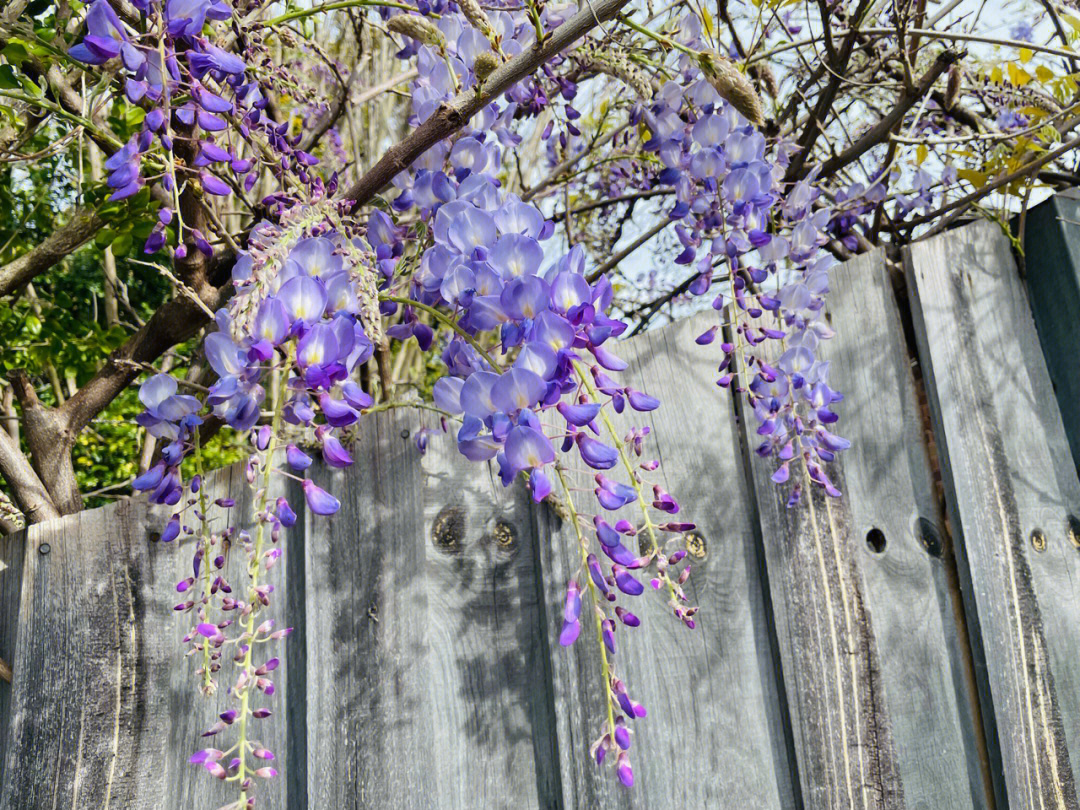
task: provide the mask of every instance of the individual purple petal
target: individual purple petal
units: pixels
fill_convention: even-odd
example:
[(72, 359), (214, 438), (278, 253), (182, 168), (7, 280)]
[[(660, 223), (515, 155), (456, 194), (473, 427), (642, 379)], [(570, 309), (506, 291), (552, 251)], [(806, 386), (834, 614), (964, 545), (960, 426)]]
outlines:
[(539, 403), (546, 393), (547, 387), (543, 379), (533, 372), (522, 368), (513, 368), (501, 375), (492, 385), (491, 398), (496, 410), (508, 413), (524, 408), (529, 408)]
[(285, 282), (279, 290), (278, 297), (283, 303), (290, 318), (294, 321), (301, 321), (310, 326), (321, 318), (325, 310), (328, 301), (326, 289), (318, 280), (305, 276), (297, 276)]
[(547, 437), (541, 431), (523, 425), (519, 425), (510, 430), (507, 436), (505, 449), (507, 460), (515, 472), (526, 469), (537, 469), (555, 460), (555, 451)]
[[(296, 357), (297, 365), (303, 369), (313, 366), (322, 366), (331, 364), (338, 359), (339, 351), (338, 343), (334, 330), (330, 324), (324, 322), (314, 323), (311, 328), (298, 343)], [(299, 281), (309, 279), (293, 279)]]
[(199, 172), (199, 178), (202, 182), (203, 190), (208, 194), (216, 194), (220, 197), (228, 197), (232, 192), (232, 188), (225, 181), (220, 179), (208, 172)]
[(287, 462), (292, 469), (300, 471), (307, 469), (312, 463), (312, 459), (302, 451), (295, 444), (288, 444), (286, 451), (286, 456)]
[(337, 438), (331, 434), (328, 433), (323, 436), (323, 459), (329, 466), (337, 468), (343, 468), (349, 466), (353, 463), (352, 457), (345, 449)]
[(461, 400), (461, 392), (465, 380), (455, 377), (442, 377), (435, 384), (433, 388), (433, 398), (436, 406), (452, 414), (462, 413)]
[(598, 403), (587, 402), (576, 404), (572, 404), (561, 402), (557, 405), (557, 409), (569, 424), (579, 427), (584, 427), (594, 420), (599, 413), (602, 406)]
[(640, 595), (644, 590), (644, 586), (623, 567), (617, 565), (613, 568), (616, 585), (620, 590), (629, 595), (634, 596)]
[(564, 620), (569, 622), (578, 620), (580, 616), (582, 604), (581, 599), (581, 590), (576, 580), (570, 580), (568, 584), (565, 600), (564, 613)]
[(306, 502), (313, 513), (320, 515), (332, 515), (340, 509), (340, 501), (309, 479), (305, 479), (302, 484)]
[(283, 496), (276, 499), (276, 514), (282, 525), (288, 528), (294, 526), (297, 520), (297, 516)]
[(580, 633), (581, 626), (579, 621), (564, 621), (562, 627), (559, 638), (559, 645), (566, 647), (571, 646), (578, 637)]
[(550, 493), (552, 489), (552, 485), (550, 480), (541, 469), (537, 468), (532, 470), (530, 474), (529, 483), (534, 502), (539, 503), (545, 499)]
[(632, 408), (637, 411), (642, 412), (652, 411), (659, 407), (660, 401), (657, 399), (631, 388), (627, 388), (627, 398)]
[(632, 768), (628, 757), (625, 751), (619, 753), (616, 765), (618, 777), (621, 783), (628, 788), (633, 786), (634, 780)]
[(579, 432), (575, 437), (581, 457), (591, 468), (604, 470), (612, 468), (618, 462), (618, 451), (584, 434)]
[(181, 528), (180, 522), (178, 516), (174, 515), (168, 522), (161, 534), (160, 541), (166, 543), (175, 540), (179, 535)]
[(373, 405), (373, 398), (358, 385), (354, 382), (350, 381), (346, 381), (341, 387), (342, 393), (346, 401), (354, 408), (358, 410), (362, 410)]

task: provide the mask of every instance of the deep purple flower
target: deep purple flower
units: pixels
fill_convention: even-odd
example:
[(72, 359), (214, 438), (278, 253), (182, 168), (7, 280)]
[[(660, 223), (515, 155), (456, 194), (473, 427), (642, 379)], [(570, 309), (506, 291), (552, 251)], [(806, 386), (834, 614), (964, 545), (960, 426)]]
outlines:
[(286, 456), (287, 462), (292, 469), (300, 471), (307, 469), (312, 463), (312, 459), (294, 444), (288, 444), (286, 451)]
[(127, 43), (128, 39), (116, 14), (106, 0), (94, 0), (87, 13), (86, 20), (88, 33), (84, 40), (70, 49), (68, 54), (73, 58), (86, 64), (99, 65), (120, 55), (122, 43)]
[(341, 506), (337, 498), (315, 484), (309, 479), (303, 479), (302, 486), (307, 504), (313, 513), (320, 515), (331, 515), (337, 512)]
[(615, 449), (579, 432), (574, 436), (584, 462), (595, 469), (605, 470), (615, 466), (618, 460), (618, 451)]

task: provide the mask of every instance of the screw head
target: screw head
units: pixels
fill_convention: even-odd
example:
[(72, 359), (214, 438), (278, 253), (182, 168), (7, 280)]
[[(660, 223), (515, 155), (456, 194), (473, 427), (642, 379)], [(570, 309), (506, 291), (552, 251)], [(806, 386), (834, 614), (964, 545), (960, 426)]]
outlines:
[(51, 544), (44, 542), (39, 545), (38, 550), (40, 555), (46, 555), (50, 553), (51, 549)]

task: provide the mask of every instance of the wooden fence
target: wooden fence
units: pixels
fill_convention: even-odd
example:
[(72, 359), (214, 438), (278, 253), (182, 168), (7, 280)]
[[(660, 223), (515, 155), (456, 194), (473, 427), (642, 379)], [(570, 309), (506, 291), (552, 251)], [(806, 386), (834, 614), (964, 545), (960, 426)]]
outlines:
[[(366, 421), (349, 471), (319, 470), (316, 478), (344, 495), (342, 512), (329, 520), (302, 514), (273, 577), (278, 615), (296, 630), (286, 645), (267, 743), (279, 753), (284, 777), (261, 793), (266, 808), (883, 808), (1076, 808), (1080, 758), (1080, 405), (1080, 239), (1068, 239), (1080, 202), (1061, 198), (1033, 212), (1026, 263), (1036, 320), (1005, 236), (991, 223), (977, 223), (914, 246), (906, 257), (906, 289), (899, 303), (882, 255), (869, 253), (836, 269), (828, 308), (841, 333), (825, 346), (834, 384), (845, 393), (841, 426), (853, 445), (836, 470), (846, 497), (788, 510), (765, 465), (746, 453), (756, 436), (714, 381), (717, 353), (692, 341), (716, 315), (700, 315), (624, 343), (628, 382), (663, 399), (647, 420), (664, 483), (700, 528), (687, 540), (694, 562), (690, 597), (701, 606), (699, 628), (688, 632), (666, 616), (662, 600), (643, 600), (643, 626), (623, 638), (619, 663), (650, 715), (635, 724), (635, 788), (627, 792), (586, 758), (601, 715), (598, 665), (587, 642), (565, 651), (555, 643), (562, 591), (578, 557), (567, 527), (519, 488), (503, 489), (492, 471), (463, 460), (449, 440), (433, 440), (424, 458), (413, 448), (416, 414), (377, 414)], [(172, 585), (191, 566), (187, 550), (153, 541), (167, 513), (135, 498), (0, 538), (0, 656), (13, 664), (13, 685), (0, 684), (1, 808), (218, 808), (231, 793), (185, 761), (226, 699), (196, 697), (191, 664), (177, 654), (187, 619), (174, 615)], [(238, 468), (212, 476), (211, 491), (246, 492)]]

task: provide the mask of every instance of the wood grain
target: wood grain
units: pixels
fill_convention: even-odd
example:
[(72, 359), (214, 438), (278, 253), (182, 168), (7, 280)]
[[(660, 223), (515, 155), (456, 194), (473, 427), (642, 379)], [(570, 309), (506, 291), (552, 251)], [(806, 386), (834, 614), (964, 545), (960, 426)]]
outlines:
[[(690, 631), (669, 613), (665, 596), (651, 591), (625, 603), (642, 618), (642, 626), (618, 630), (617, 672), (650, 715), (634, 722), (633, 762), (636, 786), (625, 790), (609, 768), (598, 768), (588, 757), (588, 747), (601, 732), (603, 696), (593, 620), (583, 610), (581, 637), (569, 651), (556, 644), (566, 583), (581, 562), (572, 529), (546, 509), (539, 516), (541, 557), (549, 612), (547, 623), (558, 733), (563, 807), (728, 807), (789, 808), (797, 806), (775, 661), (766, 620), (755, 531), (730, 404), (713, 383), (717, 352), (695, 345), (693, 338), (709, 327), (709, 316), (698, 316), (612, 347), (632, 365), (619, 376), (628, 384), (662, 399), (661, 408), (645, 415), (628, 410), (616, 420), (621, 434), (632, 425), (651, 427), (644, 458), (661, 458), (662, 466), (648, 477), (676, 496), (683, 506), (678, 516), (697, 523), (705, 556), (692, 556), (693, 569), (687, 588), (692, 603), (700, 605), (698, 628)], [(581, 475), (574, 479), (591, 490), (575, 494), (580, 510), (595, 511), (594, 484)], [(640, 523), (641, 516), (627, 508), (613, 515)]]
[(1080, 354), (1080, 274), (1080, 193), (1072, 189), (1055, 195), (1029, 210), (1025, 238), (1025, 279), (1031, 302), (1031, 309), (1075, 465), (1080, 469), (1080, 365), (1074, 361)]
[[(22, 585), (13, 666), (15, 671), (0, 799), (0, 808), (90, 807), (143, 809), (173, 807), (213, 810), (236, 798), (235, 788), (218, 782), (186, 761), (189, 755), (208, 743), (199, 736), (228, 706), (223, 687), (212, 699), (198, 696), (194, 661), (184, 658), (180, 639), (190, 626), (190, 618), (171, 609), (180, 599), (172, 586), (191, 571), (191, 542), (154, 542), (171, 510), (147, 507), (144, 499), (133, 499), (31, 527), (26, 536), (21, 566)], [(239, 465), (209, 476), (206, 486), (211, 498), (248, 492)], [(288, 723), (274, 723), (262, 741), (288, 761)], [(261, 806), (278, 809), (290, 806), (287, 782), (263, 790)], [(235, 590), (245, 582), (240, 554), (233, 554), (227, 569)], [(281, 697), (288, 694), (287, 661), (274, 678)], [(286, 593), (285, 563), (270, 576), (280, 595)], [(248, 514), (249, 494), (237, 497), (236, 514)], [(280, 697), (270, 705), (284, 714)]]
[[(949, 593), (941, 565), (919, 540), (924, 533), (939, 537), (927, 457), (921, 441), (914, 390), (900, 325), (881, 254), (874, 252), (832, 270), (827, 317), (838, 326), (838, 336), (822, 344), (819, 354), (831, 363), (830, 384), (845, 395), (837, 430), (852, 441), (852, 448), (828, 469), (844, 497), (832, 499), (810, 484), (800, 464), (792, 465), (791, 482), (780, 488), (769, 479), (775, 465), (753, 457), (749, 465), (759, 513), (772, 604), (791, 716), (803, 801), (811, 808), (965, 808), (986, 806)], [(758, 445), (757, 421), (750, 415), (744, 427), (749, 447)], [(802, 484), (802, 503), (794, 509), (786, 506), (791, 486)]]
[(907, 264), (921, 362), (931, 393), (931, 409), (942, 457), (944, 481), (951, 523), (957, 541), (965, 599), (981, 681), (983, 713), (994, 762), (999, 806), (1054, 808), (1075, 808), (1080, 751), (1080, 671), (1075, 662), (1080, 644), (1080, 602), (1075, 598), (1080, 556), (1069, 522), (1080, 514), (1080, 488), (1023, 287), (1003, 233), (990, 222), (980, 222), (912, 246)]
[(307, 540), (309, 807), (548, 807), (554, 794), (549, 682), (534, 639), (541, 630), (535, 562), (535, 532), (526, 493), (503, 489), (484, 466), (472, 464), (459, 455), (451, 437), (434, 437), (422, 459), (414, 444), (418, 418), (413, 414), (376, 415), (365, 422), (353, 453), (358, 462), (344, 473), (324, 474), (320, 480), (346, 495), (341, 513), (325, 524), (312, 524)]

